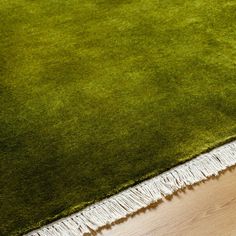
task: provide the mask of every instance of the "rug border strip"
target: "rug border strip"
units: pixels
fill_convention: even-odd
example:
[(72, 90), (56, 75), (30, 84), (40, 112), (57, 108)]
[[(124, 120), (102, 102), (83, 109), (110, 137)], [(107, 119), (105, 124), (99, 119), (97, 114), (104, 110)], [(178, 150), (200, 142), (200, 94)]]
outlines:
[(212, 176), (217, 176), (222, 171), (232, 166), (236, 165), (236, 141), (232, 141), (214, 149), (209, 152), (202, 154), (195, 158), (150, 179), (142, 182), (121, 192), (99, 202), (89, 206), (78, 212), (35, 230), (25, 235), (26, 236), (82, 236), (87, 233), (91, 233), (92, 230), (95, 231), (104, 226), (109, 225), (138, 211), (172, 194), (181, 189), (207, 179)]

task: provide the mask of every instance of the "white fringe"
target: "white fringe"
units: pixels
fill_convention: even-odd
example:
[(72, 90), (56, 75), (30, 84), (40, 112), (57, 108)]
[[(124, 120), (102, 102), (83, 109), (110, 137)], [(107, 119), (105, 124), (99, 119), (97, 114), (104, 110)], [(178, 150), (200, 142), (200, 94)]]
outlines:
[(236, 141), (234, 141), (217, 148), (207, 153), (199, 156), (162, 174), (129, 188), (128, 189), (102, 201), (92, 205), (77, 213), (73, 214), (27, 234), (27, 236), (81, 236), (86, 233), (90, 233), (91, 229), (96, 231), (100, 227), (110, 224), (135, 212), (167, 196), (171, 195), (178, 190), (185, 187), (206, 179), (211, 176), (216, 176), (222, 171), (231, 166), (236, 165)]

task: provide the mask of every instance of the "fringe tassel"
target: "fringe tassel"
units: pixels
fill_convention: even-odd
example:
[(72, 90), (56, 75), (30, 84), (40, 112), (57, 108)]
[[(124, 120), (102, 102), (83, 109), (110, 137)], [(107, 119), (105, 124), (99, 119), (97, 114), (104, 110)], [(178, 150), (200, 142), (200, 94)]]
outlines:
[(86, 233), (90, 233), (92, 230), (96, 230), (101, 227), (114, 222), (131, 214), (136, 212), (142, 208), (146, 207), (155, 202), (167, 196), (171, 195), (178, 190), (185, 187), (206, 179), (211, 176), (216, 176), (222, 171), (236, 164), (236, 141), (234, 141), (217, 148), (216, 148), (208, 153), (200, 155), (194, 159), (189, 161), (151, 179), (143, 182), (139, 184), (102, 201), (92, 205), (77, 213), (59, 220), (55, 222), (27, 234), (26, 236), (82, 236)]

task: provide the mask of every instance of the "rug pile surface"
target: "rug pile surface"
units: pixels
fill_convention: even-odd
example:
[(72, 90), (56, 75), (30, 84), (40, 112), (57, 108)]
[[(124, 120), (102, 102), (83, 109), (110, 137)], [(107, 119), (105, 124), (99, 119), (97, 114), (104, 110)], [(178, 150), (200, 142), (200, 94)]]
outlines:
[(90, 0), (40, 0), (36, 1), (20, 0), (2, 0), (0, 4), (0, 136), (1, 191), (0, 236), (20, 235), (61, 217), (66, 216), (148, 178), (152, 177), (188, 160), (205, 151), (235, 138), (236, 130), (236, 2), (232, 0), (191, 1), (185, 0)]

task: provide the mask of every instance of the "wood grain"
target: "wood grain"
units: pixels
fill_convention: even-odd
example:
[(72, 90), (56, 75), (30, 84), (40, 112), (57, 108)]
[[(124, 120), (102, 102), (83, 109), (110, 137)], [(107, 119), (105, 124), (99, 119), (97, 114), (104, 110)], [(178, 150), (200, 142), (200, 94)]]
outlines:
[(101, 230), (96, 234), (102, 236), (185, 236), (236, 236), (236, 169), (235, 168), (225, 172), (218, 177), (196, 185), (191, 189), (176, 193), (170, 200), (165, 199), (155, 207), (150, 207), (143, 212), (140, 212), (134, 216), (127, 218), (125, 222), (113, 225), (112, 227)]

